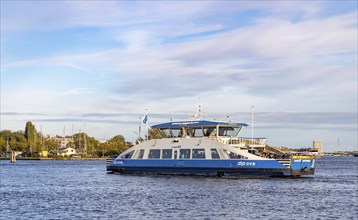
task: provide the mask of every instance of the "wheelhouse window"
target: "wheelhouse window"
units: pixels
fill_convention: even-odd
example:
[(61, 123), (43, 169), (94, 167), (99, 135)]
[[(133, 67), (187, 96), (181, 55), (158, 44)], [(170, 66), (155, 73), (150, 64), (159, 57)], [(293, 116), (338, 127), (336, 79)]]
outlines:
[(216, 136), (216, 127), (204, 127), (203, 130), (204, 136), (208, 137), (212, 137)]
[(203, 149), (193, 149), (192, 152), (192, 159), (205, 159), (205, 150)]
[(135, 151), (130, 151), (132, 152), (129, 152), (126, 154), (122, 156), (122, 158), (129, 159), (131, 158), (134, 152)]
[(160, 149), (151, 149), (149, 152), (148, 159), (159, 159), (160, 157)]
[(181, 128), (162, 128), (160, 129), (162, 134), (163, 138), (171, 138), (182, 137), (182, 132)]
[(190, 153), (191, 149), (180, 149), (180, 157), (178, 158), (183, 159), (190, 159)]
[(144, 153), (144, 149), (141, 149), (139, 152), (139, 154), (137, 158), (138, 159), (143, 159)]
[(162, 152), (162, 159), (171, 159), (172, 157), (172, 149), (163, 149)]
[(220, 159), (220, 157), (218, 153), (217, 149), (211, 149), (211, 155), (212, 159)]
[(241, 129), (241, 127), (219, 127), (219, 136), (235, 137), (237, 136)]
[(168, 133), (166, 132), (164, 128), (154, 128), (150, 129), (148, 133), (149, 133), (149, 138), (152, 139), (159, 139), (166, 138), (168, 137)]
[(173, 138), (177, 137), (181, 137), (182, 135), (182, 133), (181, 128), (172, 128), (170, 129), (171, 137), (175, 137)]
[(200, 126), (200, 128), (192, 128), (190, 129), (190, 133), (192, 137), (203, 137), (204, 135), (203, 130)]

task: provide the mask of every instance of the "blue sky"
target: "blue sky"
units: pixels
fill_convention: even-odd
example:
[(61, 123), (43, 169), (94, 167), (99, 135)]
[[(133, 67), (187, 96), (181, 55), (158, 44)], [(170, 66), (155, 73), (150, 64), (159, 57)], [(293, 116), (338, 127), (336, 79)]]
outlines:
[[(251, 123), (251, 106), (255, 105), (255, 135), (268, 138), (270, 145), (292, 147), (311, 146), (313, 140), (322, 140), (326, 151), (357, 149), (357, 1), (137, 1), (1, 1), (1, 129), (22, 130), (29, 119), (46, 134), (65, 133), (84, 131), (99, 139), (108, 138), (121, 133), (129, 140), (135, 140), (139, 119), (148, 108), (150, 124), (160, 123), (172, 119), (186, 119), (188, 113), (196, 112), (199, 99), (203, 106), (206, 119), (222, 120), (228, 116), (234, 121)], [(248, 129), (242, 135), (250, 136), (252, 130)], [(336, 148), (340, 138), (340, 149)]]

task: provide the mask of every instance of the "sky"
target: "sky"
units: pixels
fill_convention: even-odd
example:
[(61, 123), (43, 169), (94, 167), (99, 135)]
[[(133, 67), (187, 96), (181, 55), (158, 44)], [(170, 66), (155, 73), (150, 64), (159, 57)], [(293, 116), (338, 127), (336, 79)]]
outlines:
[[(313, 140), (323, 140), (323, 151), (357, 150), (357, 40), (357, 1), (11, 1), (1, 0), (1, 130), (24, 130), (26, 121), (32, 121), (38, 130), (45, 134), (69, 135), (82, 131), (100, 140), (107, 139), (121, 133), (129, 142), (136, 139), (140, 118), (144, 116), (147, 108), (149, 125), (175, 120), (187, 120), (190, 113), (196, 112), (200, 103), (206, 120), (226, 120), (251, 124), (253, 111), (254, 136), (267, 138), (270, 146), (311, 147)], [(251, 137), (251, 127), (247, 127), (240, 136)]]

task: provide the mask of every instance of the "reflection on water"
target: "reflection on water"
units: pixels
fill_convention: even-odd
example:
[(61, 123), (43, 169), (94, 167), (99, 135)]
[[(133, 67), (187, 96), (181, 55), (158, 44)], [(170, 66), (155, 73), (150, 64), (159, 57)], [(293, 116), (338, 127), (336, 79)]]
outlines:
[(19, 161), (15, 164), (5, 161), (0, 161), (1, 189), (1, 196), (0, 219), (72, 219), (76, 218), (99, 219), (190, 219), (304, 219), (357, 219), (358, 163), (358, 158), (348, 157), (330, 157), (316, 161), (316, 174), (314, 178), (310, 177), (295, 179), (232, 179), (196, 177), (150, 176), (117, 175), (105, 173), (105, 161)]

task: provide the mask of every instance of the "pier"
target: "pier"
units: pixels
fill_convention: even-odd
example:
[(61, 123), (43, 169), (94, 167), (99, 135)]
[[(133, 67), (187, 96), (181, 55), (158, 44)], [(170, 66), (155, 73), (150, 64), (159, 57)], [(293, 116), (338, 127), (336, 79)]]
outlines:
[(15, 151), (11, 151), (10, 158), (11, 163), (16, 163), (16, 156)]

